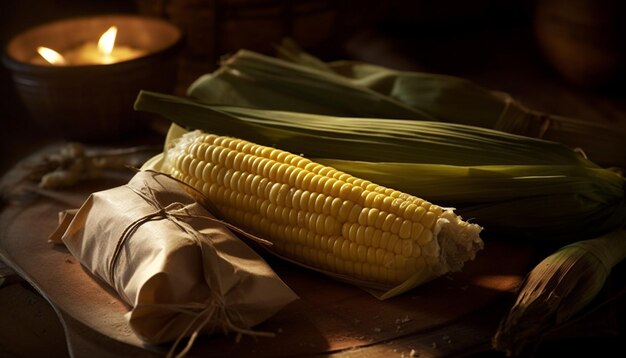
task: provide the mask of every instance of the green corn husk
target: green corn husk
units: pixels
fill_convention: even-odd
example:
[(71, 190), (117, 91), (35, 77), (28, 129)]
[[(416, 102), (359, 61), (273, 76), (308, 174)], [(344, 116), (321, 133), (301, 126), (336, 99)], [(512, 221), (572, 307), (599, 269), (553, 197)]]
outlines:
[(185, 127), (236, 137), (302, 154), (314, 160), (371, 181), (413, 194), (446, 206), (455, 207), (462, 216), (480, 222), (485, 228), (485, 235), (525, 239), (573, 241), (596, 236), (622, 225), (626, 217), (623, 176), (599, 167), (559, 144), (475, 127), (436, 122), (359, 118), (346, 118), (210, 105), (187, 99), (142, 91), (135, 103), (136, 109), (160, 114)]
[(514, 237), (527, 239), (548, 238), (552, 240), (572, 241), (576, 239), (593, 237), (623, 225), (626, 215), (626, 205), (624, 199), (624, 178), (610, 170), (572, 165), (504, 165), (458, 166), (435, 164), (372, 162), (356, 162), (343, 160), (316, 158), (317, 162), (388, 187), (410, 193), (418, 193), (428, 200), (443, 205), (457, 208), (456, 212), (464, 218), (474, 218), (485, 228), (484, 237)]
[(523, 353), (525, 349), (538, 343), (541, 337), (579, 313), (597, 296), (615, 265), (626, 258), (626, 231), (621, 229), (595, 239), (575, 243), (562, 248), (539, 263), (527, 276), (518, 293), (517, 300), (501, 322), (492, 342), (494, 348), (512, 357)]
[(594, 122), (579, 120), (532, 111), (516, 101), (508, 94), (488, 90), (462, 78), (429, 73), (398, 71), (366, 63), (351, 61), (341, 61), (325, 63), (302, 51), (293, 43), (286, 42), (277, 48), (281, 59), (242, 50), (223, 62), (220, 68), (213, 73), (201, 77), (190, 86), (188, 94), (206, 103), (231, 105), (341, 116), (387, 118), (438, 121), (471, 125), (534, 137), (538, 137), (560, 142), (572, 148), (580, 148), (596, 162), (605, 166), (617, 166), (626, 167), (626, 151), (623, 144), (626, 129)]
[(193, 100), (150, 92), (141, 91), (135, 104), (136, 109), (157, 113), (185, 127), (201, 129), (225, 135), (229, 135), (313, 157), (382, 162), (389, 161), (413, 163), (431, 163), (457, 165), (554, 164), (598, 167), (575, 152), (558, 143), (525, 137), (477, 127), (438, 122), (395, 120), (390, 119), (338, 117), (227, 106), (209, 105)]

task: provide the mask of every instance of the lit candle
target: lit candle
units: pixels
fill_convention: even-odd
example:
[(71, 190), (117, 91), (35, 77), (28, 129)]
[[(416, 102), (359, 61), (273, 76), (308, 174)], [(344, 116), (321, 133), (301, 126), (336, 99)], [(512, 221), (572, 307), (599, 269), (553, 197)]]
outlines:
[(41, 59), (40, 58), (36, 58), (38, 63), (43, 63), (42, 59), (45, 59), (49, 63), (55, 65), (66, 65), (67, 63), (64, 57), (56, 51), (46, 47), (41, 46), (37, 48), (37, 52), (41, 55)]
[[(32, 62), (38, 64), (42, 64), (47, 63), (53, 65), (80, 65), (109, 64), (128, 60), (142, 56), (146, 51), (126, 46), (115, 46), (115, 41), (117, 34), (117, 26), (112, 26), (107, 31), (102, 34), (97, 43), (93, 42), (88, 42), (82, 45), (67, 51), (62, 54), (46, 47), (38, 47), (37, 51), (41, 57), (36, 57)], [(47, 62), (42, 62), (43, 58)]]

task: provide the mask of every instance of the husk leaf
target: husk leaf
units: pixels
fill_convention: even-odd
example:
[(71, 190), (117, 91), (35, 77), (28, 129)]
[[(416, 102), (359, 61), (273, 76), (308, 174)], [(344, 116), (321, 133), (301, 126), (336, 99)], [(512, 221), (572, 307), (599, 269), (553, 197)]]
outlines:
[(517, 300), (501, 322), (492, 342), (494, 348), (511, 356), (517, 356), (530, 346), (537, 344), (543, 336), (581, 311), (595, 298), (602, 288), (613, 266), (626, 258), (626, 230), (621, 229), (598, 238), (575, 243), (562, 248), (539, 263), (527, 276), (518, 293)]

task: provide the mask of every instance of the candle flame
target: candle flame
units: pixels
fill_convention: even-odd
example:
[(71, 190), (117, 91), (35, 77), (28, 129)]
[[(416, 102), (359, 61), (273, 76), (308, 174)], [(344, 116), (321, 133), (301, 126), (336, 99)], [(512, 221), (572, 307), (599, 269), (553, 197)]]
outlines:
[(99, 52), (106, 57), (110, 56), (113, 50), (117, 33), (117, 26), (111, 26), (107, 31), (103, 33), (99, 39), (97, 47)]
[(67, 64), (65, 59), (61, 54), (54, 50), (46, 47), (41, 46), (37, 48), (37, 52), (49, 63), (55, 65), (63, 65)]

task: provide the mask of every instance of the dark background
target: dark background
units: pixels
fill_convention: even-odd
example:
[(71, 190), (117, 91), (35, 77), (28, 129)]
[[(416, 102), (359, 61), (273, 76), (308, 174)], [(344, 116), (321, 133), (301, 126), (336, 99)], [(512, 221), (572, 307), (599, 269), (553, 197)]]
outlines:
[[(319, 35), (317, 41), (304, 42), (308, 50), (325, 59), (354, 58), (403, 69), (428, 71), (467, 77), (489, 88), (507, 92), (533, 108), (551, 113), (624, 125), (624, 57), (626, 42), (623, 37), (626, 5), (618, 0), (507, 0), (369, 1), (345, 1), (328, 1), (337, 13), (330, 35)], [(36, 25), (61, 18), (106, 13), (125, 13), (159, 9), (176, 4), (196, 17), (183, 17), (181, 21), (196, 22), (189, 38), (189, 48), (184, 54), (188, 66), (183, 69), (178, 88), (184, 89), (196, 75), (209, 71), (219, 56), (243, 44), (250, 48), (266, 52), (270, 45), (243, 33), (239, 39), (223, 40), (213, 53), (193, 52), (194, 41), (211, 36), (197, 23), (214, 21), (202, 11), (202, 4), (229, 4), (238, 1), (150, 0), (45, 0), (2, 0), (0, 4), (0, 42), (3, 47), (16, 34)], [(3, 126), (0, 136), (0, 171), (6, 170), (24, 155), (46, 142), (54, 140), (29, 117), (14, 90), (9, 73), (2, 65), (0, 69), (0, 120)], [(561, 63), (556, 63), (544, 55), (540, 40), (561, 41), (558, 47), (551, 43), (550, 47), (569, 51), (566, 59), (574, 63), (583, 63), (587, 72), (563, 75)], [(538, 36), (536, 30), (538, 8), (553, 10), (561, 19), (548, 18), (551, 32)], [(590, 76), (598, 62), (608, 60), (606, 54), (619, 56), (621, 63), (616, 71)], [(221, 17), (236, 16), (234, 11), (223, 11)], [(275, 4), (295, 3), (283, 1), (268, 1)], [(322, 28), (313, 26), (309, 34)], [(276, 21), (285, 21), (283, 17), (277, 16)]]

